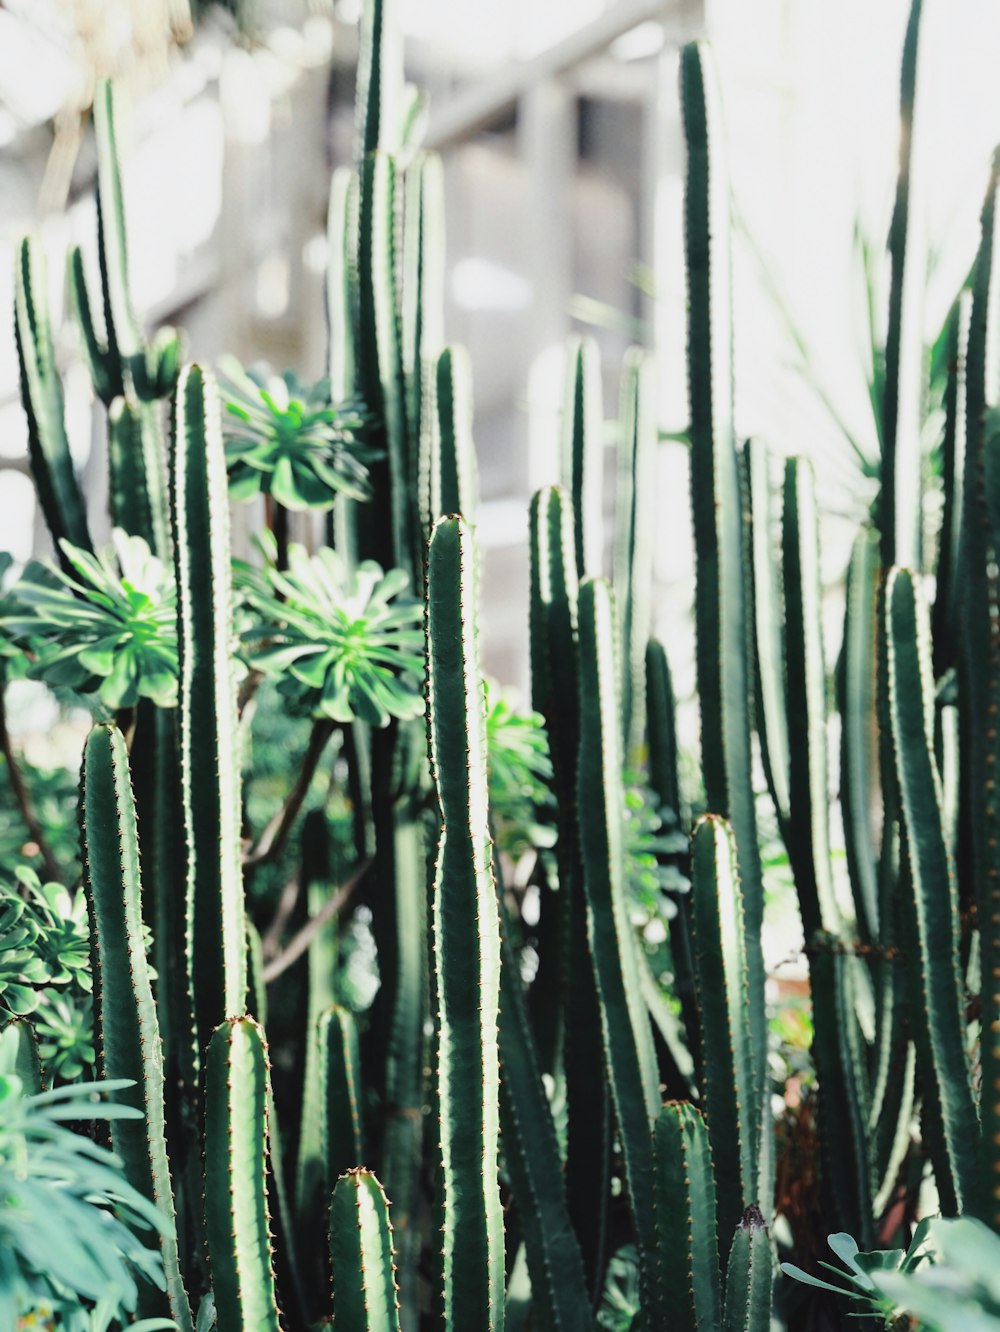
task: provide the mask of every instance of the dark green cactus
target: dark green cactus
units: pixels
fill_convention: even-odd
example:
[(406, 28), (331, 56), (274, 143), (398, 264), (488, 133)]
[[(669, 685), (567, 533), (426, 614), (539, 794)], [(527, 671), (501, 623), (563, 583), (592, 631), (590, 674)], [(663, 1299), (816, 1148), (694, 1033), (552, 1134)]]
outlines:
[(654, 1128), (655, 1206), (658, 1242), (657, 1248), (658, 1288), (662, 1326), (676, 1327), (677, 1332), (712, 1332), (721, 1326), (722, 1301), (717, 1234), (715, 1179), (707, 1129), (702, 1113), (694, 1106), (683, 1102), (669, 1102), (662, 1107)]
[(602, 475), (603, 471), (603, 417), (599, 355), (597, 345), (592, 338), (571, 341), (568, 350), (562, 428), (561, 483), (572, 501), (577, 576), (600, 575), (603, 553)]
[(758, 1096), (763, 1085), (766, 1053), (763, 998), (764, 978), (759, 942), (763, 913), (763, 897), (751, 769), (746, 583), (739, 473), (735, 450), (731, 353), (731, 296), (729, 284), (729, 200), (717, 124), (719, 116), (710, 55), (703, 42), (685, 46), (681, 60), (681, 98), (687, 153), (685, 228), (689, 308), (688, 354), (691, 424), (691, 489), (696, 558), (696, 642), (704, 777), (708, 808), (730, 820), (737, 844), (746, 915), (750, 996), (756, 1064), (754, 1076)]
[(761, 1111), (754, 1076), (752, 997), (749, 986), (747, 927), (742, 889), (737, 870), (735, 838), (729, 824), (716, 816), (705, 816), (696, 823), (692, 841), (692, 905), (697, 992), (701, 1026), (704, 1103), (716, 1175), (720, 1253), (725, 1261), (733, 1229), (749, 1201), (756, 1197), (758, 1186), (758, 1150)]
[(484, 697), (479, 680), (475, 604), (477, 583), (476, 552), (471, 531), (460, 518), (443, 518), (437, 523), (430, 543), (427, 586), (428, 696), (432, 762), (442, 820), (433, 893), (433, 921), (437, 1043), (437, 1075), (444, 1216), (444, 1323), (448, 1329), (500, 1329), (503, 1324), (503, 1226), (497, 1177), (499, 1077), (497, 1019), (499, 998), (500, 942), (488, 814)]
[(245, 1332), (249, 1328), (278, 1332), (280, 1326), (272, 1264), (271, 1239), (266, 1193), (267, 1117), (269, 1075), (266, 1048), (260, 1028), (250, 1017), (235, 1017), (220, 1024), (212, 1035), (206, 1055), (205, 1118), (205, 1213), (210, 1269), (220, 1332)]
[(622, 436), (619, 453), (614, 581), (619, 612), (622, 671), (621, 688), (625, 763), (634, 768), (640, 760), (645, 730), (645, 651), (651, 633), (656, 444), (657, 438), (653, 404), (653, 368), (650, 358), (635, 348), (626, 357), (622, 380), (621, 403)]
[(134, 1085), (124, 1094), (127, 1102), (142, 1112), (142, 1118), (112, 1121), (112, 1142), (131, 1185), (158, 1205), (167, 1222), (159, 1238), (166, 1279), (166, 1296), (145, 1285), (142, 1309), (147, 1317), (170, 1314), (183, 1330), (194, 1327), (180, 1270), (171, 1178), (165, 1139), (163, 1058), (142, 928), (140, 871), (136, 821), (125, 741), (117, 728), (101, 724), (90, 733), (85, 747), (81, 795), (85, 885), (91, 921), (93, 974), (101, 1068), (104, 1077), (132, 1079)]
[(911, 573), (896, 568), (889, 577), (886, 598), (890, 712), (905, 831), (905, 842), (913, 891), (913, 912), (918, 949), (911, 988), (920, 1001), (912, 1005), (912, 1018), (925, 1096), (935, 1096), (939, 1104), (946, 1159), (936, 1162), (936, 1174), (949, 1180), (960, 1212), (973, 1206), (976, 1177), (975, 1149), (977, 1121), (965, 1048), (964, 991), (959, 966), (959, 920), (954, 869), (944, 835), (939, 776), (934, 759), (929, 624)]
[(625, 1163), (626, 1182), (641, 1255), (647, 1301), (653, 1289), (655, 1238), (652, 1189), (651, 1130), (660, 1108), (659, 1077), (648, 1013), (642, 996), (636, 942), (625, 897), (622, 827), (624, 804), (617, 658), (614, 649), (614, 606), (610, 586), (603, 580), (585, 579), (580, 587), (579, 620), (580, 737), (577, 814), (587, 907), (587, 934), (597, 985), (606, 1066)]
[(726, 1332), (769, 1332), (771, 1320), (773, 1266), (771, 1242), (763, 1215), (757, 1205), (750, 1205), (736, 1229), (731, 1247), (727, 1271), (723, 1327)]
[(367, 1169), (350, 1170), (338, 1181), (332, 1197), (329, 1233), (333, 1291), (333, 1327), (360, 1332), (398, 1332), (400, 1326), (398, 1294), (395, 1279), (393, 1236), (388, 1200), (376, 1176)]
[(472, 427), (471, 368), (467, 354), (462, 348), (448, 347), (440, 353), (435, 364), (433, 401), (435, 410), (434, 420), (428, 425), (430, 452), (427, 469), (427, 532), (438, 517), (457, 513), (474, 522), (478, 505), (478, 481)]
[(189, 1035), (196, 1061), (215, 1027), (228, 1015), (244, 1011), (247, 987), (246, 946), (240, 836), (240, 779), (237, 704), (233, 677), (228, 493), (217, 390), (209, 373), (192, 366), (181, 373), (174, 405), (171, 492), (178, 599), (178, 644), (180, 664), (180, 742), (183, 822), (187, 848), (187, 965), (193, 1000), (193, 1027)]
[(62, 538), (81, 549), (93, 550), (83, 497), (75, 476), (64, 421), (63, 391), (56, 364), (53, 336), (48, 314), (44, 257), (35, 240), (26, 237), (19, 243), (15, 279), (15, 330), (20, 370), (21, 397), (28, 423), (29, 458), (42, 512), (56, 547)]

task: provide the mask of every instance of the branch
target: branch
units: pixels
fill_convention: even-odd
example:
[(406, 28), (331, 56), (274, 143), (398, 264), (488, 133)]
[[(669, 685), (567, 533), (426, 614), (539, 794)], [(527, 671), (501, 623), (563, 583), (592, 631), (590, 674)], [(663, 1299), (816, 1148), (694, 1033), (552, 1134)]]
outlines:
[(50, 848), (41, 824), (36, 814), (13, 749), (7, 725), (5, 700), (6, 688), (6, 676), (0, 668), (0, 751), (5, 756), (10, 782), (24, 823), (42, 858), (47, 880), (58, 883), (63, 883), (63, 873)]
[(267, 825), (256, 846), (244, 856), (244, 870), (251, 871), (276, 859), (284, 847), (302, 805), (327, 743), (337, 724), (327, 718), (321, 718), (314, 722), (307, 749), (298, 775), (283, 805)]
[(301, 957), (324, 925), (340, 913), (347, 904), (372, 862), (367, 858), (358, 867), (352, 876), (295, 935), (285, 949), (262, 969), (262, 980), (268, 986)]

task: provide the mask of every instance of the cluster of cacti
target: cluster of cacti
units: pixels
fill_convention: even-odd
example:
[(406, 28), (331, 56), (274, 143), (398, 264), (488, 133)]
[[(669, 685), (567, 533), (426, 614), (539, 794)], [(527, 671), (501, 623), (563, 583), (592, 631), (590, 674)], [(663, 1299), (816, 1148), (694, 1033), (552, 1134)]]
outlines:
[[(145, 1283), (138, 1311), (190, 1330), (298, 1327), (496, 1329), (512, 1324), (571, 1332), (595, 1325), (614, 1255), (635, 1246), (639, 1291), (635, 1328), (766, 1332), (771, 1320), (776, 1209), (799, 1233), (776, 1184), (762, 929), (764, 907), (755, 746), (796, 885), (810, 968), (822, 1218), (868, 1246), (895, 1238), (916, 1214), (908, 1189), (928, 1159), (944, 1213), (973, 1212), (1000, 1230), (1000, 720), (1000, 406), (995, 164), (971, 293), (955, 304), (946, 406), (943, 528), (923, 541), (917, 439), (923, 366), (906, 301), (908, 150), (903, 155), (892, 241), (881, 503), (853, 553), (836, 693), (841, 735), (840, 796), (852, 900), (838, 894), (831, 852), (828, 704), (813, 471), (803, 459), (786, 461), (779, 528), (769, 452), (756, 440), (739, 450), (734, 426), (728, 201), (710, 56), (701, 43), (682, 51), (697, 670), (704, 800), (687, 849), (660, 852), (675, 874), (657, 909), (670, 927), (665, 953), (640, 935), (630, 894), (626, 784), (638, 772), (673, 829), (689, 814), (679, 783), (674, 697), (665, 647), (651, 637), (655, 424), (649, 359), (630, 352), (623, 377), (613, 581), (602, 579), (602, 423), (596, 348), (585, 340), (569, 349), (561, 478), (531, 500), (531, 701), (547, 736), (554, 846), (539, 844), (533, 879), (540, 915), (529, 927), (495, 846), (486, 706), (477, 648), (476, 475), (468, 359), (442, 337), (441, 168), (410, 141), (415, 115), (387, 0), (367, 0), (362, 21), (355, 169), (336, 172), (330, 198), (329, 389), (279, 408), (265, 440), (247, 379), (233, 412), (247, 427), (227, 456), (219, 392), (210, 371), (185, 365), (172, 330), (145, 344), (130, 300), (110, 89), (97, 92), (102, 320), (96, 319), (78, 250), (70, 258), (70, 288), (97, 397), (107, 406), (112, 521), (171, 568), (177, 632), (151, 667), (138, 657), (118, 679), (113, 652), (156, 639), (132, 618), (162, 602), (127, 582), (114, 645), (88, 630), (59, 648), (61, 667), (116, 710), (86, 740), (80, 806), (101, 1076), (132, 1081), (123, 1097), (144, 1116), (111, 1120), (111, 1139), (129, 1184), (160, 1208), (162, 1288)], [(65, 577), (41, 581), (2, 623), (19, 634), (67, 594), (105, 606), (114, 565), (96, 559), (68, 448), (38, 249), (27, 240), (18, 251), (16, 325), (33, 474)], [(277, 703), (314, 719), (302, 767), (284, 807), (255, 841), (249, 834), (241, 763), (261, 673), (278, 675)], [(341, 1002), (338, 917), (355, 889), (372, 923), (380, 984), (369, 1008)], [(232, 570), (228, 502), (248, 489), (266, 494), (276, 568)], [(301, 831), (294, 901), (265, 910), (253, 880), (286, 853)], [(332, 509), (325, 552), (288, 546), (288, 507)], [(272, 1069), (265, 1034), (274, 1000), (301, 1020)], [(920, 4), (915, 0), (904, 54), (903, 111), (912, 114)], [(424, 709), (417, 679), (415, 605), (400, 594), (424, 587)], [(350, 833), (334, 849), (326, 810), (335, 796), (350, 808)], [(238, 679), (233, 651), (237, 602), (251, 649)], [(365, 437), (353, 459), (339, 452), (352, 420)], [(351, 876), (338, 892), (329, 866), (333, 849)], [(175, 657), (176, 688), (155, 677)], [(932, 616), (923, 565), (937, 574)]]

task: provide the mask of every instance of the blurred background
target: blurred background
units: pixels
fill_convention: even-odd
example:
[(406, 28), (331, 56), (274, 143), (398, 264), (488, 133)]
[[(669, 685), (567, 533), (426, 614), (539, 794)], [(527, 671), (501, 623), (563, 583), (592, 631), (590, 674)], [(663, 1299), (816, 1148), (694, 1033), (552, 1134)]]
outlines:
[[(864, 462), (878, 455), (868, 388), (873, 336), (868, 309), (885, 309), (885, 251), (898, 149), (899, 62), (908, 0), (603, 0), (524, 0), (472, 5), (462, 0), (400, 0), (408, 78), (430, 94), (424, 143), (443, 154), (447, 205), (447, 338), (467, 344), (473, 363), (482, 506), (484, 656), (488, 670), (510, 684), (527, 684), (527, 503), (536, 486), (556, 479), (565, 336), (593, 334), (603, 352), (605, 417), (615, 418), (622, 353), (634, 341), (657, 350), (660, 416), (656, 628), (667, 644), (683, 697), (693, 672), (692, 584), (685, 443), (669, 439), (687, 426), (678, 57), (680, 43), (705, 33), (717, 51), (733, 191), (736, 414), (740, 434), (761, 433), (780, 451), (811, 453), (820, 476), (825, 574), (835, 603), (852, 526), (872, 498)], [(223, 6), (183, 0), (8, 0), (0, 6), (0, 308), (12, 310), (14, 243), (27, 230), (43, 237), (65, 374), (69, 436), (90, 493), (99, 495), (103, 430), (71, 326), (62, 319), (65, 251), (80, 242), (96, 273), (95, 163), (88, 113), (96, 76), (117, 81), (133, 296), (147, 322), (183, 325), (192, 357), (214, 364), (223, 351), (313, 380), (325, 373), (325, 213), (331, 168), (351, 158), (357, 0), (255, 0)], [(988, 0), (926, 0), (919, 89), (915, 202), (926, 225), (926, 342), (932, 343), (972, 259), (989, 155), (1000, 136), (1000, 7)], [(47, 549), (28, 474), (12, 317), (0, 333), (0, 524), (3, 544), (20, 562)], [(608, 448), (607, 509), (613, 504), (613, 452)], [(93, 514), (95, 534), (107, 533), (107, 518)]]

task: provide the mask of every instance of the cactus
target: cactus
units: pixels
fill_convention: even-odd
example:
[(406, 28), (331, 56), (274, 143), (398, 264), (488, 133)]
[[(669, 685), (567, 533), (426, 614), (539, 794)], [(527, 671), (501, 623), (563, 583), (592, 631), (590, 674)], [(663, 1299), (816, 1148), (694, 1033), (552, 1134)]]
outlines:
[(164, 1070), (157, 1019), (143, 941), (137, 829), (124, 739), (116, 727), (100, 724), (89, 734), (84, 753), (81, 806), (85, 866), (84, 881), (91, 922), (93, 975), (102, 1072), (105, 1077), (133, 1079), (125, 1099), (142, 1113), (142, 1118), (113, 1120), (112, 1145), (122, 1161), (128, 1182), (139, 1192), (157, 1204), (167, 1220), (159, 1240), (166, 1278), (166, 1300), (150, 1287), (144, 1287), (143, 1313), (151, 1317), (168, 1313), (185, 1330), (194, 1327), (180, 1270), (171, 1178), (166, 1147), (164, 1117)]
[(652, 548), (655, 486), (656, 423), (653, 414), (652, 363), (645, 354), (635, 349), (627, 355), (623, 373), (621, 414), (623, 434), (620, 448), (616, 516), (618, 532), (615, 555), (614, 584), (619, 607), (622, 674), (623, 753), (627, 764), (635, 768), (640, 759), (645, 729), (645, 652), (651, 629), (653, 556)]
[(330, 1193), (337, 1178), (348, 1170), (357, 1167), (364, 1159), (362, 1132), (360, 1090), (360, 1065), (356, 1024), (350, 1011), (335, 1004), (321, 1016), (315, 1035), (321, 1052), (320, 1081), (324, 1094), (323, 1139), (323, 1159), (327, 1177), (325, 1193)]
[(959, 926), (954, 870), (944, 836), (939, 779), (933, 753), (929, 626), (911, 573), (898, 567), (890, 574), (886, 595), (890, 711), (905, 830), (919, 960), (912, 986), (920, 1001), (911, 1005), (925, 1096), (935, 1096), (939, 1104), (946, 1157), (935, 1164), (938, 1178), (949, 1178), (960, 1212), (969, 1209), (974, 1198), (977, 1121), (965, 1051), (964, 993), (958, 964)]
[(579, 615), (580, 727), (577, 815), (587, 908), (587, 937), (597, 983), (606, 1068), (624, 1157), (627, 1188), (639, 1245), (647, 1300), (652, 1289), (655, 1242), (651, 1170), (651, 1129), (660, 1108), (657, 1064), (648, 1014), (642, 997), (635, 939), (625, 902), (622, 827), (624, 801), (612, 592), (605, 580), (585, 579), (580, 587)]
[(488, 816), (484, 699), (478, 676), (475, 606), (477, 585), (476, 552), (470, 529), (458, 518), (443, 518), (436, 524), (430, 544), (427, 587), (428, 699), (432, 763), (442, 819), (433, 892), (433, 918), (440, 1143), (444, 1202), (444, 1322), (447, 1329), (503, 1328), (503, 1226), (497, 1178), (499, 1076), (497, 1022), (499, 996), (500, 942)]
[(662, 1108), (655, 1123), (653, 1148), (655, 1173), (654, 1192), (658, 1239), (657, 1256), (662, 1325), (676, 1327), (679, 1332), (712, 1332), (721, 1326), (722, 1302), (716, 1222), (716, 1192), (712, 1158), (704, 1116), (695, 1106), (682, 1102), (667, 1102)]
[(725, 820), (707, 815), (696, 823), (692, 839), (692, 905), (697, 989), (701, 1031), (705, 1110), (716, 1175), (720, 1253), (725, 1261), (732, 1232), (748, 1201), (757, 1196), (760, 1109), (754, 1076), (753, 1019), (750, 1010), (754, 1000), (749, 988), (747, 929), (741, 884), (737, 872), (734, 834)]
[(222, 1022), (212, 1034), (206, 1055), (205, 1120), (205, 1213), (209, 1260), (220, 1332), (242, 1332), (251, 1327), (262, 1332), (278, 1332), (280, 1326), (274, 1281), (266, 1190), (267, 1116), (269, 1074), (266, 1049), (260, 1028), (250, 1017), (236, 1017)]
[(85, 550), (93, 550), (83, 497), (75, 477), (65, 429), (62, 385), (56, 367), (53, 337), (48, 315), (44, 259), (36, 241), (26, 237), (19, 243), (15, 279), (15, 330), (20, 372), (21, 399), (27, 417), (29, 457), (42, 512), (56, 548), (62, 538)]
[(392, 1226), (389, 1217), (389, 1202), (376, 1176), (368, 1170), (356, 1169), (348, 1172), (338, 1181), (332, 1197), (329, 1232), (333, 1290), (333, 1327), (360, 1332), (398, 1332), (400, 1326), (398, 1295), (395, 1279)]
[(764, 977), (759, 942), (764, 908), (750, 760), (749, 676), (741, 499), (732, 414), (731, 325), (728, 241), (728, 201), (726, 177), (717, 135), (718, 108), (709, 53), (703, 42), (685, 46), (681, 60), (681, 100), (688, 155), (685, 202), (685, 236), (690, 314), (688, 344), (691, 426), (691, 490), (696, 556), (696, 643), (704, 776), (708, 808), (730, 820), (736, 840), (744, 895), (757, 1096), (764, 1084), (766, 1051), (763, 997)]
[(735, 1231), (727, 1271), (723, 1327), (726, 1332), (769, 1332), (771, 1325), (772, 1265), (771, 1244), (763, 1215), (757, 1205), (750, 1205)]
[(562, 427), (561, 484), (571, 499), (574, 518), (574, 538), (577, 578), (601, 574), (603, 514), (602, 516), (603, 428), (599, 353), (594, 339), (586, 338), (571, 342), (568, 348), (566, 382)]
[(901, 134), (897, 188), (889, 240), (891, 279), (885, 359), (885, 379), (881, 426), (882, 455), (879, 523), (882, 565), (887, 570), (894, 564), (915, 564), (919, 559), (920, 537), (920, 413), (923, 384), (923, 296), (927, 255), (921, 230), (923, 210), (920, 199), (910, 208), (913, 170), (912, 137), (917, 88), (918, 41), (923, 0), (912, 0), (904, 42), (900, 88)]
[(240, 781), (238, 727), (231, 649), (231, 586), (228, 501), (217, 391), (210, 374), (195, 366), (186, 368), (179, 379), (174, 409), (171, 490), (178, 597), (178, 642), (180, 665), (180, 741), (183, 820), (187, 849), (187, 962), (193, 999), (195, 1059), (207, 1044), (212, 1031), (228, 1014), (243, 1012), (247, 989), (246, 940), (240, 842)]
[(610, 1102), (606, 1082), (594, 1086), (593, 1069), (603, 1061), (600, 1008), (587, 941), (586, 910), (577, 816), (577, 780), (580, 721), (575, 523), (569, 493), (551, 486), (536, 493), (531, 504), (531, 583), (530, 628), (532, 699), (534, 708), (545, 718), (553, 767), (553, 786), (559, 811), (558, 894), (545, 890), (542, 909), (550, 920), (555, 917), (550, 948), (542, 952), (532, 996), (550, 1024), (563, 1029), (563, 1053), (568, 1111), (566, 1154), (567, 1202), (580, 1241), (591, 1294), (599, 1293), (603, 1279), (608, 1200), (610, 1195)]
[(471, 368), (467, 353), (461, 348), (449, 348), (442, 351), (436, 360), (433, 398), (436, 419), (428, 426), (430, 451), (427, 469), (428, 503), (426, 528), (428, 532), (438, 517), (450, 514), (459, 514), (474, 521), (478, 504), (478, 482), (472, 430)]

